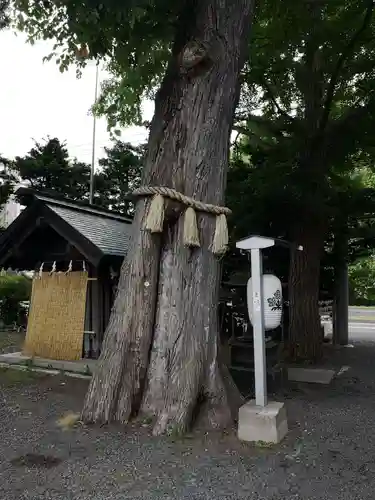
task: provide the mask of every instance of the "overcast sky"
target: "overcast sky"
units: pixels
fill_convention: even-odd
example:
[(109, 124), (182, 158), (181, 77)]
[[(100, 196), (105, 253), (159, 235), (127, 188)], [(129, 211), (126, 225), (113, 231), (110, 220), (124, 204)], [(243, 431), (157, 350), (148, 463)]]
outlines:
[[(81, 79), (76, 79), (74, 68), (63, 74), (59, 72), (58, 67), (53, 61), (43, 63), (42, 58), (51, 52), (52, 43), (41, 41), (32, 46), (26, 43), (24, 34), (15, 35), (9, 31), (1, 31), (0, 39), (0, 154), (6, 157), (12, 157), (25, 154), (33, 145), (33, 139), (40, 140), (48, 136), (55, 137), (67, 142), (70, 155), (88, 163), (91, 163), (92, 133), (93, 118), (88, 113), (94, 99), (95, 87), (95, 64), (91, 63), (84, 71)], [(98, 119), (96, 141), (97, 147), (97, 158), (103, 155), (103, 147), (110, 143), (105, 119)], [(123, 131), (121, 139), (135, 143), (142, 142), (147, 135), (142, 128), (132, 127)], [(152, 105), (147, 104), (145, 118), (149, 120), (152, 113)]]

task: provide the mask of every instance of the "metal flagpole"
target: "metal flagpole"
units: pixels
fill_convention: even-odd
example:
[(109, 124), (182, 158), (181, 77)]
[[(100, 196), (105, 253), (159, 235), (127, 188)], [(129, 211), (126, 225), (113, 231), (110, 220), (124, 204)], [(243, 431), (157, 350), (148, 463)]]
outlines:
[[(90, 191), (89, 200), (90, 204), (93, 204), (94, 198), (94, 185), (95, 163), (95, 157), (96, 135), (96, 116), (94, 113), (93, 118), (93, 124), (92, 147), (92, 157), (91, 161), (90, 184)], [(94, 104), (97, 100), (98, 93), (99, 71), (99, 62), (96, 66), (95, 87), (95, 97)]]

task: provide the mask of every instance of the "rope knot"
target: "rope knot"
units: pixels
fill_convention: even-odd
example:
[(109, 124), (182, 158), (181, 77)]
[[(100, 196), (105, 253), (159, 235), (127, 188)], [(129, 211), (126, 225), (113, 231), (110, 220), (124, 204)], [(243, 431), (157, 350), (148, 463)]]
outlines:
[(145, 229), (153, 233), (161, 233), (163, 230), (165, 202), (163, 198), (168, 198), (179, 202), (187, 207), (184, 213), (184, 244), (189, 247), (200, 247), (199, 233), (197, 225), (196, 210), (217, 216), (216, 217), (216, 226), (213, 241), (209, 249), (216, 255), (222, 255), (226, 252), (228, 245), (228, 230), (226, 217), (232, 213), (229, 208), (201, 202), (185, 195), (173, 189), (165, 187), (149, 186), (142, 186), (134, 191), (133, 195), (137, 197), (144, 197), (151, 196), (153, 197), (150, 205), (145, 224)]

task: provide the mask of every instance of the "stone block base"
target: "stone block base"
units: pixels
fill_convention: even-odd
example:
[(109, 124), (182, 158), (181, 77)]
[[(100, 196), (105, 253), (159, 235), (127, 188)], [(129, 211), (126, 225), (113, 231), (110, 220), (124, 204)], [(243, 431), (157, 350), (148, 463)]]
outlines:
[(253, 399), (239, 409), (238, 434), (238, 438), (244, 441), (253, 442), (278, 443), (284, 438), (288, 431), (287, 416), (285, 407), (283, 403), (275, 402), (270, 402), (264, 407), (257, 406)]
[(290, 367), (288, 367), (288, 379), (292, 381), (301, 382), (321, 384), (327, 385), (330, 384), (335, 375), (335, 371), (331, 369), (316, 368)]

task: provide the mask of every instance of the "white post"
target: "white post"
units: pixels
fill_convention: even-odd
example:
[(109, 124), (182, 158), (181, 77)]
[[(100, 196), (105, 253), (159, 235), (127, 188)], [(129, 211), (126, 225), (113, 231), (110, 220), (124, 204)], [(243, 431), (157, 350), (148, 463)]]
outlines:
[(261, 250), (256, 248), (251, 248), (251, 262), (253, 314), (253, 328), (254, 350), (255, 380), (255, 395), (256, 405), (264, 407), (267, 405), (267, 390), (266, 367), (266, 357), (265, 342), (263, 293), (262, 286), (262, 261)]
[[(95, 165), (95, 157), (96, 135), (96, 116), (97, 115), (93, 114), (93, 119), (92, 142), (92, 156), (91, 163), (90, 178), (90, 182), (89, 203), (92, 205), (94, 201), (94, 187)], [(95, 85), (95, 94), (94, 105), (97, 100), (98, 91), (99, 71), (99, 67), (98, 62), (96, 66)]]

